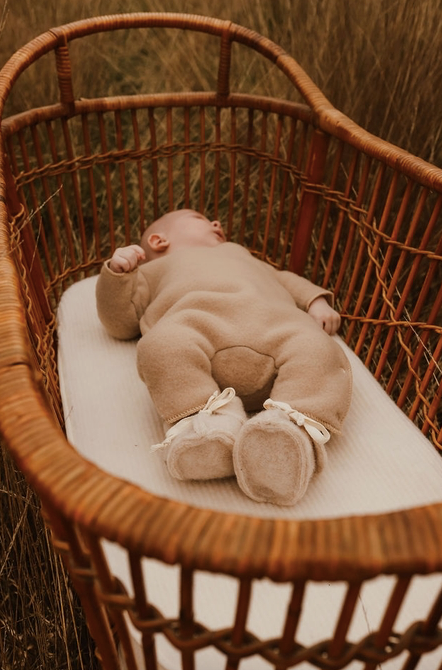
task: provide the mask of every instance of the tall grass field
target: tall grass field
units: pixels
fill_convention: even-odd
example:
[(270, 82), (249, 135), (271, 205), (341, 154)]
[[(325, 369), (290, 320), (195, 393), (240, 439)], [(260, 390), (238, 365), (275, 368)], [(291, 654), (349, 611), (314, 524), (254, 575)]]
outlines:
[[(269, 37), (295, 58), (333, 104), (367, 130), (442, 168), (442, 111), (440, 83), (442, 79), (442, 0), (258, 0), (54, 0), (0, 0), (0, 67), (23, 44), (54, 26), (97, 15), (142, 11), (191, 13), (229, 19)], [(0, 445), (0, 670), (91, 670), (97, 663), (79, 602), (72, 590), (61, 560), (51, 547), (49, 535), (42, 521), (37, 499)], [(212, 61), (218, 55), (205, 48), (202, 37), (189, 34), (185, 40), (174, 40), (172, 33), (153, 31), (149, 41), (141, 34), (123, 34), (112, 50), (112, 61), (102, 45), (104, 35), (85, 40), (80, 55), (85, 66), (76, 71), (74, 84), (84, 97), (170, 90), (172, 80), (183, 90), (214, 89)], [(57, 84), (44, 64), (34, 66), (20, 78), (7, 103), (6, 115), (57, 101)], [(269, 69), (240, 62), (232, 73), (240, 89), (281, 98), (298, 99), (285, 78)]]

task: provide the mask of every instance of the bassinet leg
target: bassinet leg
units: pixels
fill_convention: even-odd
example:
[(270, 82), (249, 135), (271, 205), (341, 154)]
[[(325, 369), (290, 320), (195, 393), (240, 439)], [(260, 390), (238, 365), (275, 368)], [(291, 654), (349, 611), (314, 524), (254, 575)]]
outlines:
[[(375, 647), (383, 649), (387, 644), (392, 631), (393, 626), (409, 586), (411, 581), (411, 577), (403, 577), (398, 579), (388, 604), (379, 630), (375, 637), (374, 642)], [(376, 670), (378, 663), (376, 662), (370, 662), (365, 665), (364, 670)]]
[[(129, 553), (130, 570), (134, 587), (134, 597), (139, 618), (145, 620), (152, 619), (154, 615), (147, 601), (146, 589), (143, 576), (141, 556)], [(142, 644), (146, 668), (150, 670), (158, 670), (157, 660), (155, 641), (152, 631), (144, 631), (142, 634)]]
[[(193, 605), (193, 571), (182, 568), (181, 573), (181, 592), (180, 596), (181, 600), (180, 611), (180, 634), (183, 639), (191, 639), (194, 632)], [(194, 652), (182, 650), (182, 670), (195, 670)]]
[(121, 670), (118, 658), (118, 653), (108, 618), (104, 608), (98, 598), (96, 589), (91, 587), (95, 577), (95, 573), (89, 555), (83, 546), (73, 527), (50, 505), (44, 502), (44, 517), (48, 520), (52, 535), (52, 542), (55, 548), (62, 556), (72, 580), (72, 584), (80, 599), (86, 618), (91, 635), (96, 645), (96, 656), (100, 661), (104, 670)]
[(343, 653), (345, 647), (348, 630), (351, 623), (353, 614), (359, 598), (362, 582), (349, 583), (347, 592), (336, 627), (333, 639), (330, 644), (328, 651), (328, 656), (330, 659), (337, 658)]
[(300, 580), (293, 583), (292, 597), (288, 607), (284, 629), (280, 644), (280, 652), (281, 656), (288, 655), (293, 651), (295, 643), (295, 637), (299, 622), (302, 610), (303, 602), (306, 586), (306, 581)]
[[(244, 636), (246, 629), (246, 624), (251, 595), (252, 583), (252, 579), (242, 579), (240, 582), (239, 592), (238, 596), (235, 621), (231, 639), (232, 647), (240, 647), (244, 641)], [(225, 670), (237, 670), (239, 664), (239, 660), (228, 656)]]
[[(427, 619), (423, 624), (420, 632), (422, 636), (429, 637), (436, 635), (437, 631), (438, 625), (442, 618), (442, 589), (436, 599)], [(421, 655), (417, 653), (411, 653), (403, 666), (402, 670), (414, 670), (421, 659)], [(439, 669), (442, 670), (442, 663)]]

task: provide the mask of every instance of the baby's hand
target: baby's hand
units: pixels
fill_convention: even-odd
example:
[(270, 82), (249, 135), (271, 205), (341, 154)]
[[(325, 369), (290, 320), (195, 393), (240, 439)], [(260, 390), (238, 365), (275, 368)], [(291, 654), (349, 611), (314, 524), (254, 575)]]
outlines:
[(139, 263), (145, 260), (145, 251), (138, 245), (129, 245), (129, 246), (116, 249), (109, 263), (109, 269), (116, 273), (130, 272), (137, 268)]
[(334, 335), (339, 329), (341, 320), (339, 313), (334, 310), (323, 296), (320, 296), (313, 301), (308, 308), (307, 312), (318, 324), (323, 329), (330, 335)]

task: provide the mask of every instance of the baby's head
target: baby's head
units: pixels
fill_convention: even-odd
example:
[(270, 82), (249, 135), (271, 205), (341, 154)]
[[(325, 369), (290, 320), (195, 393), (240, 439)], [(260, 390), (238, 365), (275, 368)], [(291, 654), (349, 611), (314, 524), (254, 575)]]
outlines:
[(210, 221), (200, 213), (189, 209), (184, 209), (170, 212), (155, 221), (145, 230), (140, 243), (146, 254), (146, 261), (155, 259), (170, 253), (180, 248), (201, 246), (214, 247), (226, 241), (222, 227), (218, 220)]

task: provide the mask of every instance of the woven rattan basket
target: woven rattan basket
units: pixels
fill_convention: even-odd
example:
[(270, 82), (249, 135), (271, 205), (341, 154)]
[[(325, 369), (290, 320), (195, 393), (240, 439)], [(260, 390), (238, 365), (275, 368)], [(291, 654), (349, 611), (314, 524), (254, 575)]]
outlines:
[[(407, 649), (404, 670), (416, 667), (422, 655), (442, 644), (442, 593), (435, 593), (426, 620), (417, 622), (401, 636), (394, 635), (394, 622), (413, 575), (442, 572), (442, 504), (383, 514), (320, 520), (261, 519), (206, 510), (161, 498), (104, 472), (78, 454), (66, 441), (57, 372), (55, 312), (63, 291), (75, 281), (97, 273), (116, 246), (137, 240), (146, 221), (171, 208), (192, 207), (225, 221), (228, 236), (278, 268), (289, 268), (334, 291), (343, 318), (342, 337), (419, 429), (440, 449), (442, 254), (441, 219), (442, 171), (367, 133), (331, 106), (294, 60), (271, 41), (228, 21), (183, 15), (146, 13), (89, 19), (50, 30), (16, 52), (0, 73), (1, 110), (19, 75), (42, 56), (53, 53), (61, 101), (3, 119), (0, 187), (0, 428), (3, 441), (41, 499), (55, 546), (63, 555), (84, 608), (104, 669), (119, 669), (118, 646), (129, 669), (137, 668), (130, 643), (127, 613), (141, 633), (146, 669), (157, 668), (153, 637), (160, 631), (180, 650), (183, 669), (194, 668), (194, 651), (213, 645), (226, 655), (226, 668), (238, 668), (243, 657), (260, 654), (275, 668), (289, 668), (308, 660), (312, 667), (338, 669), (358, 658), (367, 670)], [(85, 99), (73, 89), (72, 72), (82, 64), (70, 58), (71, 43), (92, 34), (123, 29), (144, 30), (174, 27), (207, 34), (217, 46), (215, 91), (126, 95)], [(331, 637), (309, 648), (297, 642), (296, 632), (307, 581), (346, 582), (347, 591)], [(231, 628), (211, 631), (194, 619), (192, 589), (195, 571), (227, 574), (239, 581), (238, 596)], [(305, 102), (299, 103), (236, 92), (230, 66), (239, 47), (253, 51), (285, 75), (287, 91), (297, 89)], [(294, 585), (280, 639), (259, 639), (249, 633), (246, 621), (253, 582), (262, 578)], [(395, 586), (379, 627), (356, 644), (347, 642), (347, 633), (363, 582), (382, 574), (395, 575)], [(170, 620), (148, 602), (140, 565), (144, 556), (180, 566), (180, 615)], [(128, 595), (109, 571), (100, 541), (104, 537), (127, 549), (135, 593)]]

